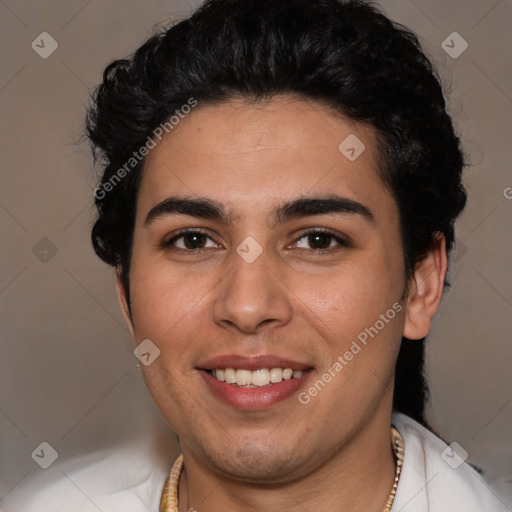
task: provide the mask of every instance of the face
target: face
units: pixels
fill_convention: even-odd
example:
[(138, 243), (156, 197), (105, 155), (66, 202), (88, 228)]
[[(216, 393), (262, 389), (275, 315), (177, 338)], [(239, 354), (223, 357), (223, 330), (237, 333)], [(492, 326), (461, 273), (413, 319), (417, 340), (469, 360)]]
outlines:
[[(394, 366), (404, 328), (403, 294), (406, 287), (396, 202), (377, 174), (379, 161), (374, 130), (341, 117), (318, 104), (282, 96), (260, 105), (234, 100), (215, 106), (197, 107), (153, 149), (147, 159), (138, 197), (130, 278), (133, 336), (137, 343), (149, 338), (160, 350), (160, 356), (141, 370), (154, 401), (178, 434), (183, 451), (227, 476), (248, 481), (286, 481), (321, 463), (377, 417), (390, 421)], [(224, 378), (257, 383), (249, 387), (223, 382), (210, 373), (225, 369)], [(358, 157), (356, 139), (343, 151), (338, 146), (349, 136), (358, 138), (366, 147)], [(283, 378), (285, 368), (297, 371), (292, 379)]]

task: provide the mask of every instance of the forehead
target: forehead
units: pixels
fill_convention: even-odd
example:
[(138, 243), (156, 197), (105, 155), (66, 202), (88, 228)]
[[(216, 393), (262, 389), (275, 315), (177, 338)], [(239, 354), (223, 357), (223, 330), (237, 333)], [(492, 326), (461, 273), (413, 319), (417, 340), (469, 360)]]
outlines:
[(353, 199), (377, 203), (391, 199), (377, 171), (379, 159), (374, 129), (351, 120), (315, 101), (307, 101), (287, 96), (280, 96), (264, 102), (252, 103), (246, 100), (231, 100), (217, 105), (199, 106), (182, 118), (172, 131), (163, 137), (146, 159), (139, 195), (139, 214), (147, 213), (148, 209), (171, 195), (211, 197), (223, 203), (235, 213), (243, 214), (291, 197), (321, 195), (336, 192)]

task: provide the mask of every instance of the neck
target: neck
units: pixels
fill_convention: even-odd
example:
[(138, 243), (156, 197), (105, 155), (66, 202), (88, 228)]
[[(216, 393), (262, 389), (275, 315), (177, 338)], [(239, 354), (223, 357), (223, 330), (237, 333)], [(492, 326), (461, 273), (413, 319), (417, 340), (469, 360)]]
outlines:
[(395, 464), (390, 435), (391, 418), (389, 414), (382, 418), (375, 417), (340, 448), (327, 456), (308, 473), (300, 478), (277, 484), (262, 484), (242, 482), (226, 478), (214, 471), (183, 446), (185, 468), (179, 481), (179, 512), (187, 512), (191, 509), (215, 511), (232, 510), (251, 510), (257, 512), (276, 512), (286, 510), (301, 512), (305, 510), (349, 510), (353, 512), (382, 512), (388, 498), (395, 476)]

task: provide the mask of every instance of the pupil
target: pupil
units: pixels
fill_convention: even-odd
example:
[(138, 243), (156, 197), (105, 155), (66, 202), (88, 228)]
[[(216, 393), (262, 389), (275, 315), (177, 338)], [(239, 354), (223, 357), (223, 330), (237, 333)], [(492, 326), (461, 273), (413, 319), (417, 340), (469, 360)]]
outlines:
[[(317, 249), (328, 248), (330, 244), (330, 241), (331, 235), (323, 234), (310, 234), (309, 237), (309, 241), (310, 245)], [(317, 246), (320, 245), (320, 247), (314, 247)]]
[[(202, 234), (189, 234), (184, 237), (185, 246), (189, 249), (193, 249), (202, 248), (204, 245), (205, 240), (206, 236)], [(199, 243), (200, 247), (195, 246)], [(192, 242), (190, 241), (193, 240)]]

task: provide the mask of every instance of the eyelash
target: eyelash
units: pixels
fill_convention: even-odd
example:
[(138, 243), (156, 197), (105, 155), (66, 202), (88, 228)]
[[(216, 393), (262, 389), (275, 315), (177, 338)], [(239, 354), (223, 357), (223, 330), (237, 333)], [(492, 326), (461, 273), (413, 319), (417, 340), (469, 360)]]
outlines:
[[(347, 240), (342, 238), (332, 231), (324, 228), (320, 229), (311, 229), (301, 233), (294, 243), (295, 243), (310, 235), (319, 234), (328, 236), (335, 240), (338, 244), (338, 246), (322, 249), (308, 249), (315, 254), (331, 254), (336, 252), (343, 248), (348, 248), (352, 246)], [(211, 248), (195, 249), (185, 249), (174, 247), (172, 244), (186, 235), (201, 234), (211, 239), (211, 237), (203, 230), (195, 228), (189, 228), (178, 232), (170, 239), (161, 244), (162, 249), (176, 253), (193, 253), (200, 254), (210, 249)]]

